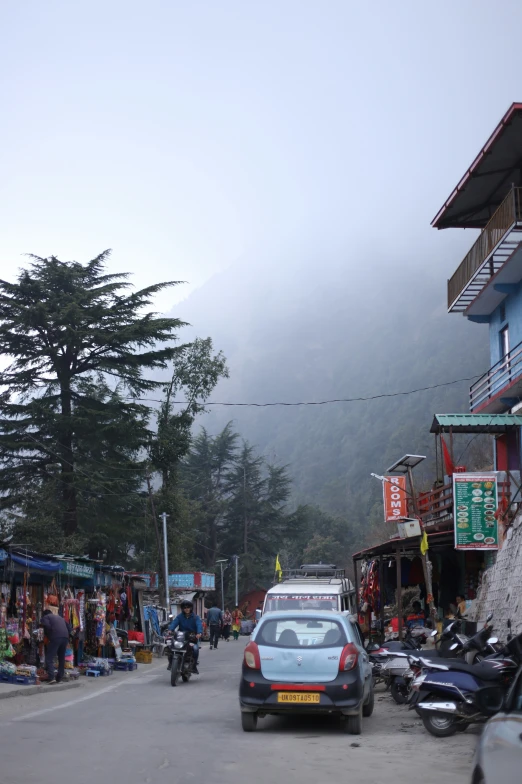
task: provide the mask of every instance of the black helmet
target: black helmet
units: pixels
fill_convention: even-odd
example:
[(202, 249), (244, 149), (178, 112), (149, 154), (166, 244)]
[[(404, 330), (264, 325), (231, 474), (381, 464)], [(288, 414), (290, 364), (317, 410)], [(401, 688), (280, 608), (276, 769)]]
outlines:
[(189, 609), (193, 610), (193, 604), (191, 601), (187, 600), (183, 600), (180, 606), (182, 611), (183, 610), (186, 608), (191, 608)]

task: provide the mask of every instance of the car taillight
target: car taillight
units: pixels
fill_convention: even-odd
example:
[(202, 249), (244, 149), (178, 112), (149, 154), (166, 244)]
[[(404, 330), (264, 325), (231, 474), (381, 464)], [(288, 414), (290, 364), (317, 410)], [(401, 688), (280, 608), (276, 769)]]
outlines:
[(358, 659), (358, 651), (355, 645), (349, 642), (343, 649), (340, 657), (339, 666), (339, 672), (343, 672), (351, 670), (357, 665)]
[(246, 647), (244, 653), (244, 659), (245, 665), (251, 669), (259, 670), (261, 667), (259, 650), (258, 646), (255, 642), (251, 641)]

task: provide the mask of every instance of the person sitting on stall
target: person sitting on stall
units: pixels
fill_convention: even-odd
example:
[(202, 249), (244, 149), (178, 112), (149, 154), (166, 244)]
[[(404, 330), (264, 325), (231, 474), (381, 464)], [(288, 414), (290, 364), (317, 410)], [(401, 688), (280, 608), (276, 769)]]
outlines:
[(407, 624), (410, 628), (417, 625), (421, 626), (425, 626), (426, 616), (424, 610), (423, 610), (419, 601), (414, 601), (412, 607), (412, 611), (407, 617)]
[[(192, 632), (196, 634), (198, 641), (200, 640), (203, 632), (203, 625), (200, 617), (193, 612), (193, 603), (187, 600), (181, 601), (181, 611), (173, 620), (169, 626), (169, 630), (173, 632), (178, 629), (183, 632)], [(195, 644), (193, 648), (194, 662), (192, 671), (196, 674), (200, 674), (197, 667), (199, 656), (199, 645)], [(169, 670), (171, 665), (169, 663)]]

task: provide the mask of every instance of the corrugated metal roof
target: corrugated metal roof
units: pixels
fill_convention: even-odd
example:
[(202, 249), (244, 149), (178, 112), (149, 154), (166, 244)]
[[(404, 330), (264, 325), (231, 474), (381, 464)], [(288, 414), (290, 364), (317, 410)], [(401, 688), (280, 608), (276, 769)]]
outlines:
[(522, 416), (510, 414), (435, 414), (430, 433), (438, 433), (448, 432), (450, 428), (456, 433), (502, 433), (514, 427), (522, 427)]
[(469, 228), (484, 228), (495, 210), (505, 198), (512, 185), (520, 186), (522, 182), (520, 163), (521, 151), (522, 103), (513, 103), (504, 116), (487, 142), (432, 222), (432, 226), (439, 229), (454, 227)]

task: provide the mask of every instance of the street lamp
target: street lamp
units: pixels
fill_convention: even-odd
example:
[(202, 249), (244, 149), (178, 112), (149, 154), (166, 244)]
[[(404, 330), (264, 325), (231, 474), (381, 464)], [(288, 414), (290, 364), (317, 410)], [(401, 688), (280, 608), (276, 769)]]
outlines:
[(224, 585), (223, 568), (223, 564), (228, 562), (228, 559), (220, 559), (216, 561), (216, 565), (220, 563), (221, 571), (221, 590), (222, 608), (223, 613), (225, 609), (224, 596)]

